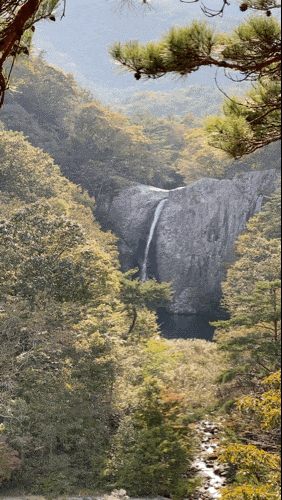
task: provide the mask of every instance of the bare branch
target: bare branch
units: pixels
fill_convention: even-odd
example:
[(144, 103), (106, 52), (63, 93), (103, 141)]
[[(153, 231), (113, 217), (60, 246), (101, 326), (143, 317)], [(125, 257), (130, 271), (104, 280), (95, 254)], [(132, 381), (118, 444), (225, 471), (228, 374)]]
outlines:
[(66, 6), (66, 0), (62, 0), (64, 1), (64, 5), (63, 10), (61, 17), (61, 21), (63, 18), (64, 16), (65, 18)]
[(226, 6), (230, 6), (230, 3), (227, 1), (229, 0), (223, 0), (223, 4), (220, 10), (215, 10), (207, 8), (204, 4), (202, 4), (201, 9), (206, 16), (209, 17), (214, 17), (218, 16), (222, 17), (224, 13)]

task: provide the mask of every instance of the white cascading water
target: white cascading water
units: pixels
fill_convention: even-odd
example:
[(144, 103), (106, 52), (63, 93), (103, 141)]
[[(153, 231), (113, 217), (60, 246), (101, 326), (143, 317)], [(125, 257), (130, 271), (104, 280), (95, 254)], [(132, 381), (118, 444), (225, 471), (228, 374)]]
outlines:
[(164, 205), (167, 200), (167, 197), (159, 202), (155, 211), (153, 220), (150, 229), (145, 252), (144, 259), (141, 271), (141, 281), (145, 282), (147, 279), (147, 270), (148, 258), (150, 247), (150, 246), (154, 233), (158, 220)]
[[(204, 484), (197, 489), (198, 493), (202, 494), (204, 498), (206, 498), (205, 493), (213, 500), (222, 498), (220, 491), (226, 484), (226, 470), (224, 465), (218, 463), (214, 456), (220, 445), (220, 438), (219, 434), (222, 424), (217, 422), (217, 423), (206, 421), (201, 421), (196, 428), (196, 432), (201, 435), (201, 451), (193, 463), (193, 465), (198, 472), (200, 476), (202, 476), (204, 480)], [(196, 496), (191, 498), (200, 498), (196, 493)]]

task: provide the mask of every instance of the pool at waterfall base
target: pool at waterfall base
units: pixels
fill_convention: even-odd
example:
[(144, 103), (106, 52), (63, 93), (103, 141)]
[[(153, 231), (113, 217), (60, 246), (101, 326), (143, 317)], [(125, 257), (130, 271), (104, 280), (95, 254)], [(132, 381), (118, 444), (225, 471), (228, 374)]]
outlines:
[(176, 338), (189, 339), (194, 338), (203, 339), (208, 341), (212, 341), (215, 328), (210, 325), (211, 318), (205, 315), (185, 314), (175, 314), (167, 312), (164, 307), (157, 311), (159, 330), (160, 328), (161, 336), (167, 339), (178, 339)]

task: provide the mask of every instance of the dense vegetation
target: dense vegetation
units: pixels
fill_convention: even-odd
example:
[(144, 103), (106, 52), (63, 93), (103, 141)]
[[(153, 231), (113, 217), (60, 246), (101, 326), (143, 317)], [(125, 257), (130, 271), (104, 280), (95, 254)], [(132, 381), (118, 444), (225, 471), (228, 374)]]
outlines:
[[(228, 484), (222, 491), (223, 500), (275, 500), (280, 498), (279, 441), (281, 376), (279, 370), (281, 327), (280, 234), (281, 230), (280, 199), (278, 192), (268, 198), (261, 212), (248, 221), (245, 233), (238, 238), (236, 259), (230, 266), (224, 283), (222, 304), (229, 316), (228, 320), (216, 322), (215, 342), (199, 340), (164, 340), (159, 335), (155, 310), (170, 298), (170, 286), (151, 280), (144, 283), (132, 278), (134, 271), (124, 274), (120, 272), (114, 236), (101, 230), (94, 216), (95, 200), (106, 181), (118, 177), (122, 182), (135, 181), (170, 188), (206, 176), (226, 177), (256, 167), (277, 168), (277, 144), (271, 144), (261, 152), (235, 164), (223, 153), (211, 149), (201, 128), (201, 121), (193, 115), (156, 117), (148, 114), (145, 105), (141, 113), (126, 117), (103, 106), (87, 92), (79, 88), (72, 77), (48, 65), (40, 57), (18, 61), (13, 72), (14, 93), (7, 93), (0, 117), (4, 124), (0, 130), (0, 339), (0, 483), (2, 487), (43, 494), (49, 497), (123, 488), (131, 495), (161, 495), (177, 499), (191, 497), (199, 481), (192, 464), (199, 447), (194, 424), (203, 417), (223, 422), (221, 439), (222, 449), (216, 454), (227, 466)], [(239, 137), (246, 125), (238, 111)], [(45, 2), (46, 11), (58, 2)], [(17, 51), (22, 52), (25, 41), (23, 37)], [(230, 116), (239, 110), (235, 105)]]
[(226, 281), (223, 285), (224, 303), (231, 316), (229, 320), (215, 323), (218, 327), (216, 338), (220, 349), (226, 353), (228, 368), (220, 375), (218, 382), (223, 386), (221, 394), (226, 409), (236, 403), (229, 419), (229, 424), (234, 433), (222, 456), (222, 460), (236, 465), (232, 484), (222, 492), (224, 500), (263, 499), (278, 499), (281, 493), (280, 458), (281, 394), (280, 348), (281, 336), (281, 275), (280, 270), (281, 248), (281, 201), (279, 191), (265, 204), (264, 210), (248, 222), (246, 233), (239, 237), (237, 248), (238, 258), (228, 271)]
[[(18, 132), (7, 132), (2, 126), (0, 138), (1, 168), (0, 282), (1, 306), (1, 390), (0, 397), (1, 433), (9, 439), (0, 442), (0, 478), (4, 487), (20, 486), (26, 490), (53, 496), (75, 492), (124, 488), (132, 495), (168, 495), (178, 499), (191, 494), (199, 481), (190, 467), (197, 447), (192, 425), (211, 411), (226, 423), (224, 462), (230, 462), (230, 486), (224, 490), (224, 498), (278, 498), (279, 480), (276, 470), (278, 459), (278, 413), (280, 314), (279, 305), (280, 200), (277, 194), (272, 196), (261, 213), (249, 221), (246, 233), (239, 238), (237, 260), (230, 268), (223, 289), (225, 306), (231, 315), (230, 320), (217, 324), (216, 344), (198, 340), (167, 341), (159, 338), (154, 309), (169, 298), (169, 290), (166, 284), (158, 285), (153, 280), (143, 283), (119, 272), (114, 236), (101, 231), (93, 216), (95, 202), (87, 193), (63, 177), (50, 156), (32, 145)], [(166, 141), (166, 120), (162, 120), (162, 141)], [(151, 125), (144, 120), (144, 130)], [(265, 466), (257, 468), (262, 459)]]
[[(218, 357), (218, 376), (220, 371), (220, 361), (215, 345), (199, 341), (168, 342), (156, 338), (157, 330), (156, 318), (152, 309), (168, 298), (169, 290), (165, 284), (157, 285), (153, 280), (143, 284), (119, 273), (113, 236), (101, 232), (92, 215), (94, 200), (63, 177), (48, 155), (30, 145), (21, 134), (2, 130), (0, 138), (1, 164), (1, 219), (0, 234), (1, 269), (0, 291), (1, 295), (1, 397), (0, 402), (1, 430), (10, 440), (1, 444), (1, 480), (8, 478), (12, 470), (12, 483), (48, 494), (56, 494), (100, 487), (107, 488), (122, 486), (134, 494), (171, 494), (181, 496), (193, 490), (194, 480), (189, 471), (193, 447), (190, 427), (191, 410), (197, 413), (214, 400), (213, 362)], [(141, 467), (142, 451), (153, 438), (155, 443), (145, 468)], [(135, 481), (129, 482), (124, 452), (132, 469), (136, 470)], [(127, 448), (123, 445), (125, 437), (130, 435)], [(137, 316), (132, 328), (132, 312)], [(201, 399), (198, 391), (202, 387)]]

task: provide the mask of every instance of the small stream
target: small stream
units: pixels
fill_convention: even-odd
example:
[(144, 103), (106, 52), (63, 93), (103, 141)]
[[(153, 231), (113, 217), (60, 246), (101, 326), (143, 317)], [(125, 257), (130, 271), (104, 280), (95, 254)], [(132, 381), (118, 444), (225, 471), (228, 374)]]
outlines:
[(201, 442), (201, 450), (198, 456), (193, 463), (194, 468), (203, 479), (203, 485), (197, 489), (191, 500), (198, 499), (198, 500), (219, 499), (221, 498), (220, 489), (226, 485), (226, 482), (224, 466), (216, 461), (216, 457), (215, 455), (216, 451), (219, 446), (219, 439), (220, 425), (207, 421), (202, 421), (197, 427), (197, 434), (199, 435)]

